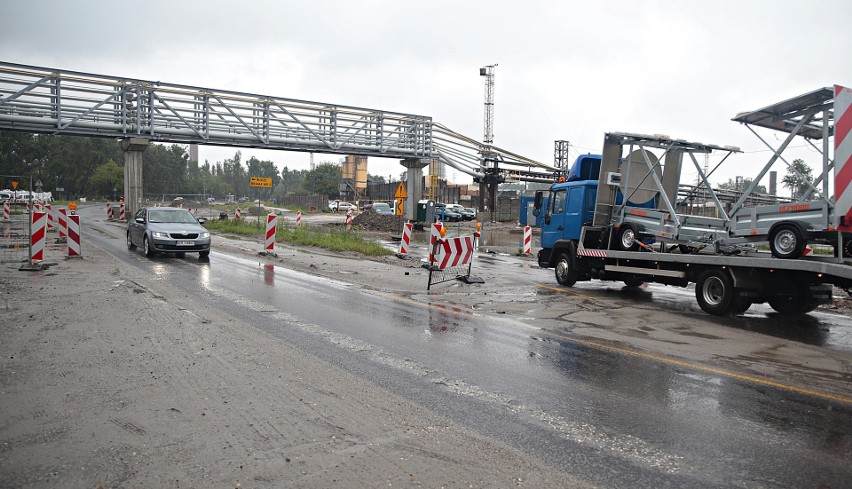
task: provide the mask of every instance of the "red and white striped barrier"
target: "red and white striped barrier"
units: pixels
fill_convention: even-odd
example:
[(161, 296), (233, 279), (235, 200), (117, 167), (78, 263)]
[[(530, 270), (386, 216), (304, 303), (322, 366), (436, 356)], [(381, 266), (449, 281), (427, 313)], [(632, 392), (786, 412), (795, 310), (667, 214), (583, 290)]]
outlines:
[(10, 219), (10, 204), (8, 200), (4, 202), (3, 207), (3, 221), (9, 221)]
[(413, 227), (412, 223), (405, 223), (403, 226), (403, 230), (400, 244), (399, 255), (408, 255), (408, 249), (410, 245), (412, 229)]
[(441, 239), (441, 231), (443, 228), (443, 224), (440, 220), (432, 225), (430, 236), (429, 247), (429, 255), (428, 259), (430, 264), (434, 263), (436, 262), (436, 258), (433, 254), (435, 250), (435, 244), (437, 240)]
[(531, 226), (524, 226), (523, 243), (523, 254), (527, 255), (531, 254), (532, 230)]
[(836, 85), (834, 85), (834, 178), (835, 190), (835, 224), (838, 231), (852, 232), (852, 89)]
[(274, 250), (275, 237), (277, 226), (277, 216), (274, 214), (268, 214), (267, 217), (266, 233), (265, 244), (265, 251), (268, 253), (272, 253)]
[(463, 236), (445, 239), (442, 239), (439, 243), (437, 260), (438, 268), (443, 270), (449, 267), (454, 267), (467, 265), (470, 261), (473, 255), (474, 247), (474, 240), (473, 236)]
[(54, 231), (54, 214), (52, 205), (46, 204), (44, 206), (47, 216), (47, 231)]
[(107, 205), (107, 217), (109, 221), (110, 221), (114, 220), (113, 211), (112, 205), (108, 202)]
[(347, 232), (351, 232), (352, 218), (353, 220), (352, 213), (352, 209), (350, 206), (347, 211), (346, 219), (345, 223)]
[(75, 214), (68, 216), (68, 237), (67, 241), (68, 255), (69, 258), (76, 257), (81, 257), (80, 217), (81, 216)]
[(121, 202), (120, 203), (119, 216), (118, 220), (121, 222), (126, 222), (125, 213), (125, 206), (123, 201)]
[(57, 225), (59, 234), (59, 238), (67, 238), (67, 210), (64, 206), (57, 209)]
[(302, 213), (299, 211), (297, 211), (296, 222), (296, 227), (298, 227), (301, 225), (302, 217)]
[(234, 219), (236, 220), (240, 220), (241, 218), (241, 212), (240, 208), (236, 208), (235, 215)]
[(44, 253), (46, 233), (46, 228), (47, 220), (46, 213), (37, 211), (32, 213), (31, 253), (30, 257), (32, 261), (44, 261)]

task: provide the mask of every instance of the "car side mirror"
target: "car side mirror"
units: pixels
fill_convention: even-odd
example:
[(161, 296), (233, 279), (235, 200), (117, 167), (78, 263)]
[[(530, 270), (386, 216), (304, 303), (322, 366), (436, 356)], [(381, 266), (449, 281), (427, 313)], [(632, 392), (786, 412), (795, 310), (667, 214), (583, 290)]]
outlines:
[(145, 219), (141, 217), (138, 217), (134, 220), (138, 223), (143, 224), (145, 223)]
[(197, 219), (198, 223), (203, 225), (206, 221), (207, 219), (202, 217)]

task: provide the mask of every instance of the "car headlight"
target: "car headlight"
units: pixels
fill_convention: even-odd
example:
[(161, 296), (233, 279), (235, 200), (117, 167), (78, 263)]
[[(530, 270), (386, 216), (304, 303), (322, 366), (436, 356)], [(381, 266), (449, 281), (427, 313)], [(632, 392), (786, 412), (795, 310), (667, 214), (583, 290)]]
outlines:
[(208, 238), (210, 237), (210, 233), (208, 232), (201, 232), (199, 235), (200, 238)]
[(152, 236), (155, 238), (167, 238), (169, 237), (167, 233), (163, 232), (152, 232)]

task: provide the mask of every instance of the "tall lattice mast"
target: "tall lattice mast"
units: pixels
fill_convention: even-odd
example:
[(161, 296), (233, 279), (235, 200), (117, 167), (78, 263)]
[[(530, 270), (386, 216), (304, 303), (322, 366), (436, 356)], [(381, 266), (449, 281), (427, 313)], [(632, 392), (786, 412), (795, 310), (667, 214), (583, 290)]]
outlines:
[(494, 112), (494, 74), (497, 63), (480, 68), (480, 76), (485, 76), (485, 99), (484, 106), (485, 110), (484, 125), (484, 142), (487, 146), (493, 144)]

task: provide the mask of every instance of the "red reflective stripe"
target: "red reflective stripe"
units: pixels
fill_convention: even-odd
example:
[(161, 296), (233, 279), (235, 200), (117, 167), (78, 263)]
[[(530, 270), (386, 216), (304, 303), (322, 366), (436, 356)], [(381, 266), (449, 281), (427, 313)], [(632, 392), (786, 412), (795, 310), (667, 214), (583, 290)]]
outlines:
[[(852, 106), (837, 118), (834, 126), (835, 142), (835, 149), (839, 148), (844, 140), (852, 130)], [(837, 114), (835, 114), (836, 118)]]
[(840, 171), (835, 177), (835, 194), (836, 202), (842, 196), (852, 180), (852, 155), (849, 156)]

